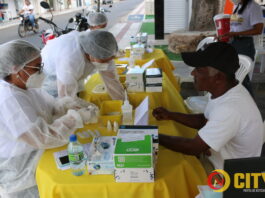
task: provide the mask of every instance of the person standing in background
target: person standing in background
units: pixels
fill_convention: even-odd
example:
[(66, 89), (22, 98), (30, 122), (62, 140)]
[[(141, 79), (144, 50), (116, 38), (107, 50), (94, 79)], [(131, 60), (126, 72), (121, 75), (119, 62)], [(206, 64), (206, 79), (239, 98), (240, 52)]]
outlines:
[[(253, 38), (253, 36), (257, 35), (262, 34), (263, 30), (263, 17), (262, 10), (259, 4), (258, 4), (253, 0), (231, 0), (234, 5), (233, 13), (230, 20), (230, 32), (221, 36), (226, 36), (230, 37), (230, 44), (237, 50), (238, 54), (248, 55), (254, 62), (255, 54), (255, 48)], [(248, 90), (253, 97), (252, 87), (250, 81), (248, 74), (242, 83)]]

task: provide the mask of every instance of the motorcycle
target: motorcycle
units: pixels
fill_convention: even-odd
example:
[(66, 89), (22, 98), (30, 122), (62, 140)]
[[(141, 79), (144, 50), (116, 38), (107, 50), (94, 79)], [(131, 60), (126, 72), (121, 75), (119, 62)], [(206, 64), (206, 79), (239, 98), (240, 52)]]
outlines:
[(22, 38), (24, 38), (26, 36), (27, 32), (33, 31), (34, 33), (38, 33), (39, 27), (38, 23), (38, 19), (35, 18), (35, 24), (34, 28), (30, 22), (29, 17), (23, 14), (21, 14), (19, 15), (20, 19), (20, 23), (18, 27), (18, 35)]
[(69, 28), (68, 29), (68, 25), (73, 22), (73, 18), (70, 18), (65, 28), (63, 29), (57, 26), (53, 21), (53, 14), (48, 3), (43, 1), (41, 2), (40, 3), (41, 7), (43, 7), (45, 9), (49, 9), (50, 12), (52, 16), (50, 20), (42, 17), (38, 17), (40, 18), (38, 19), (43, 21), (50, 26), (50, 29), (49, 29), (42, 31), (41, 35), (42, 43), (44, 44), (48, 43), (46, 42), (48, 41), (60, 36), (60, 35), (68, 33), (75, 29)]
[[(112, 7), (112, 4), (113, 4), (113, 0), (102, 0), (102, 3), (103, 5), (111, 4)], [(94, 3), (96, 3), (97, 5), (98, 1), (97, 0), (94, 0)], [(100, 1), (99, 2), (100, 2)]]
[(84, 11), (83, 9), (83, 14), (81, 13), (76, 13), (74, 18), (73, 19), (74, 23), (75, 21), (74, 29), (81, 32), (82, 31), (86, 31), (90, 27), (87, 21), (87, 19), (84, 15)]

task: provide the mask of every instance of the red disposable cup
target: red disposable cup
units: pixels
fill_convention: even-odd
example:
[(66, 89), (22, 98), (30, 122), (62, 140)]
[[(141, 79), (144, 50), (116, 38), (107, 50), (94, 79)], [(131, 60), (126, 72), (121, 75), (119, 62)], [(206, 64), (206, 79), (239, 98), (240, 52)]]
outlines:
[[(230, 32), (230, 15), (226, 14), (219, 14), (215, 16), (214, 15), (214, 19), (217, 35), (218, 36), (220, 36)], [(223, 42), (227, 42), (229, 41), (229, 37), (223, 37), (219, 40)]]

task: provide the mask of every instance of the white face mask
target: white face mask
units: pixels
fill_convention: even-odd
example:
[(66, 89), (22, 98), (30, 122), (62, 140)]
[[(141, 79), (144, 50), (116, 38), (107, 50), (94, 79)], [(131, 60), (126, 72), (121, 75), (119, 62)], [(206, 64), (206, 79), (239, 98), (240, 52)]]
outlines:
[(40, 88), (42, 84), (45, 77), (44, 73), (41, 73), (37, 72), (33, 74), (29, 76), (29, 77), (26, 83), (26, 87), (29, 88)]
[[(42, 71), (42, 67), (41, 70), (41, 72), (35, 72), (34, 74), (30, 75), (27, 71), (23, 69), (23, 70), (29, 77), (25, 83), (21, 78), (20, 78), (23, 83), (25, 84), (26, 88), (40, 88), (42, 84), (45, 77), (45, 75)], [(37, 68), (39, 67), (32, 66), (28, 66), (26, 67), (33, 68)]]
[(236, 5), (240, 3), (242, 1), (240, 0), (230, 0), (232, 3)]
[(110, 62), (102, 63), (96, 62), (92, 62), (92, 63), (96, 68), (97, 69), (100, 71), (103, 71), (108, 70), (111, 65), (112, 65), (112, 61), (108, 61)]

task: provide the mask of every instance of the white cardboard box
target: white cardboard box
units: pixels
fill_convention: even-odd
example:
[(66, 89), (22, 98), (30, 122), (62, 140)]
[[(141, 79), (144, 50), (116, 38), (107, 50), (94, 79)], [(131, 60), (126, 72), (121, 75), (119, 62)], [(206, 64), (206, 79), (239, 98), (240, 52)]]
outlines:
[(120, 169), (115, 169), (115, 171), (114, 173), (116, 182), (144, 182), (148, 183), (150, 182), (154, 182), (154, 169), (152, 168), (118, 168)]
[(155, 168), (155, 166), (157, 161), (159, 148), (158, 129), (158, 127), (157, 126), (147, 125), (138, 126), (134, 125), (121, 125), (119, 129), (117, 137), (127, 137), (131, 135), (150, 135), (152, 136), (153, 152), (154, 160), (153, 164)]
[(160, 83), (156, 84), (146, 84), (145, 87), (146, 92), (162, 92), (163, 88), (162, 90), (162, 84)]
[(116, 142), (114, 154), (115, 178), (116, 182), (153, 182), (154, 180), (153, 154), (152, 137), (149, 135), (132, 135), (132, 136), (121, 138), (118, 137)]
[(126, 80), (127, 88), (128, 92), (143, 92), (144, 90), (144, 70), (139, 67), (133, 67), (135, 68), (130, 68), (126, 74)]
[(162, 78), (163, 78), (162, 74), (162, 70), (159, 68), (148, 68), (147, 70), (146, 68), (145, 76), (145, 80), (146, 84), (158, 84), (158, 83), (162, 84)]

